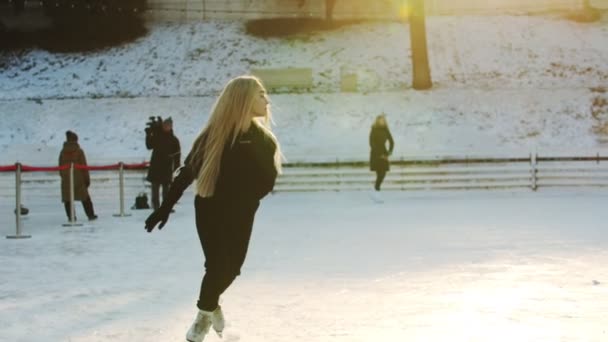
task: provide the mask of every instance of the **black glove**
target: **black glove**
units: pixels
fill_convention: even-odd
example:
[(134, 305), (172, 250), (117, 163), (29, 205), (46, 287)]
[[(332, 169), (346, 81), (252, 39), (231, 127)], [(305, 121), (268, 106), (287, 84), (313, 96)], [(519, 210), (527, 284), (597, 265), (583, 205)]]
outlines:
[(150, 233), (160, 221), (159, 230), (162, 229), (168, 220), (172, 208), (165, 208), (161, 206), (160, 208), (156, 210), (146, 219), (145, 224), (145, 229)]

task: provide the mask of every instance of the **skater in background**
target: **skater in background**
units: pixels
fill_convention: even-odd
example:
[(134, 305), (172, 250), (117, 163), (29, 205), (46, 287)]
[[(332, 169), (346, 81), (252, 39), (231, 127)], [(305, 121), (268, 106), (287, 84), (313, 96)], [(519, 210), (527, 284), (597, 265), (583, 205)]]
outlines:
[(152, 150), (152, 154), (148, 171), (147, 179), (151, 184), (151, 199), (153, 208), (158, 210), (160, 203), (160, 196), (159, 191), (161, 187), (163, 199), (167, 194), (173, 178), (173, 173), (180, 165), (181, 152), (180, 145), (178, 138), (174, 135), (172, 118), (170, 117), (163, 120), (161, 125), (156, 126), (146, 130), (146, 147)]
[[(388, 157), (391, 155), (394, 147), (394, 142), (387, 123), (385, 114), (383, 113), (377, 116), (371, 128), (369, 139), (370, 149), (370, 170), (376, 172), (376, 179), (374, 187), (375, 191), (374, 196), (379, 198), (379, 191), (381, 190), (381, 186), (386, 174), (390, 170)], [(387, 150), (386, 143), (389, 142), (389, 146)]]
[[(88, 190), (90, 183), (90, 178), (89, 171), (85, 169), (78, 169), (74, 168), (74, 201), (81, 201), (85, 212), (89, 220), (93, 220), (97, 219)], [(87, 165), (85, 154), (78, 144), (78, 137), (76, 133), (68, 130), (66, 133), (66, 138), (59, 156), (59, 166), (68, 165), (72, 163), (80, 165)], [(65, 211), (69, 221), (70, 221), (72, 203), (70, 201), (70, 168), (60, 171), (61, 180), (62, 200), (64, 204)], [(74, 216), (74, 221), (77, 219)]]
[(209, 120), (194, 142), (191, 150), (160, 207), (146, 219), (145, 228), (150, 233), (158, 223), (160, 230), (167, 221), (172, 208), (189, 185), (194, 182), (196, 195), (194, 200), (196, 226), (205, 259), (205, 273), (203, 277), (197, 304), (198, 312), (186, 336), (188, 341), (201, 342), (211, 327), (221, 336), (224, 326), (224, 317), (219, 302), (219, 297), (231, 284), (239, 274), (247, 253), (255, 214), (260, 200), (273, 189), (276, 177), (281, 169), (281, 154), (277, 140), (269, 128), (271, 115), (268, 108), (268, 99), (264, 88), (257, 78), (250, 76), (240, 76), (228, 82), (214, 105)]

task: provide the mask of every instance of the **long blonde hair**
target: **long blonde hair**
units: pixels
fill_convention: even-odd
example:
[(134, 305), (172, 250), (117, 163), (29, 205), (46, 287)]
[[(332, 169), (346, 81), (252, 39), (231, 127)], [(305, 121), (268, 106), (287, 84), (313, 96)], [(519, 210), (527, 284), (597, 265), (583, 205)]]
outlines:
[(253, 76), (239, 76), (229, 81), (214, 104), (209, 120), (193, 143), (192, 152), (192, 165), (201, 166), (196, 181), (196, 190), (198, 195), (202, 197), (212, 197), (215, 191), (215, 187), (220, 171), (220, 164), (226, 143), (234, 144), (240, 132), (244, 131), (248, 125), (253, 124), (262, 129), (265, 133), (274, 143), (276, 147), (274, 158), (275, 169), (280, 173), (282, 156), (278, 141), (270, 129), (272, 121), (270, 110), (269, 109), (261, 122), (251, 117), (255, 96), (259, 96), (259, 91), (266, 91), (260, 80)]

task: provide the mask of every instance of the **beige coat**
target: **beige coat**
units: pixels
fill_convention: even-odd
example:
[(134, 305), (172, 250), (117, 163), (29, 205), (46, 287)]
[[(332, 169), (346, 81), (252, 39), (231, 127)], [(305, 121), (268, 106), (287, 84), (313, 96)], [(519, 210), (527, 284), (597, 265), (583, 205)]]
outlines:
[[(59, 165), (68, 165), (71, 163), (82, 165), (87, 165), (85, 154), (77, 142), (65, 142), (62, 150), (59, 156)], [(88, 187), (90, 184), (89, 170), (81, 170), (74, 168), (74, 200), (78, 201), (82, 201), (89, 198)], [(62, 200), (64, 202), (69, 202), (70, 198), (70, 168), (60, 171), (61, 180)]]

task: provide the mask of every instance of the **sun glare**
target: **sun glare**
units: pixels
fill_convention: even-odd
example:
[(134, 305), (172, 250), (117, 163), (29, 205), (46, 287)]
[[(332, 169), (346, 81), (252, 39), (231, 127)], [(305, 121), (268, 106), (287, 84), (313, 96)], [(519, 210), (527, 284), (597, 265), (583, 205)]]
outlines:
[(410, 16), (411, 12), (410, 6), (407, 4), (403, 4), (399, 6), (399, 17), (403, 19), (407, 18)]
[[(466, 292), (458, 298), (454, 298), (456, 306), (447, 316), (442, 317), (443, 321), (447, 322), (445, 327), (450, 333), (454, 342), (483, 341), (508, 342), (517, 341), (521, 342), (536, 341), (559, 342), (561, 337), (558, 322), (552, 319), (539, 316), (530, 318), (530, 313), (536, 309), (531, 304), (544, 290), (536, 286), (524, 287), (514, 288), (489, 288), (479, 287)], [(539, 305), (540, 301), (534, 305)]]

